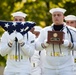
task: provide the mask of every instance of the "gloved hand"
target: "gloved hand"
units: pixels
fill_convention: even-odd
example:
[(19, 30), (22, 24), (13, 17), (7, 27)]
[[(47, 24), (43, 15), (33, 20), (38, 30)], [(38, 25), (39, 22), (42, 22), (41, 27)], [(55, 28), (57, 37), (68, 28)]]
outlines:
[(7, 42), (13, 43), (15, 39), (16, 35), (16, 33), (14, 32), (10, 34), (9, 37), (9, 41)]
[(17, 40), (18, 38), (18, 43), (23, 43), (24, 42), (23, 35), (21, 33), (17, 32), (16, 34)]
[(49, 46), (49, 43), (47, 43), (47, 40), (44, 40), (44, 44), (46, 47)]
[(68, 40), (64, 40), (62, 45), (66, 47), (69, 47), (70, 43)]

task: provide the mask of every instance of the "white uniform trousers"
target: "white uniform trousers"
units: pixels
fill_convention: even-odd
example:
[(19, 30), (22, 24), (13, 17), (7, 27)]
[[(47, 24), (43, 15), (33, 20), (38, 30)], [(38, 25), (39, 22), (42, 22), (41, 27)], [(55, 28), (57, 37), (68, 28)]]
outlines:
[(30, 75), (30, 74), (23, 72), (4, 72), (4, 75)]
[(67, 67), (59, 69), (58, 68), (56, 69), (52, 69), (44, 68), (43, 73), (42, 71), (42, 75), (74, 75), (73, 72), (73, 67), (71, 66), (67, 66)]

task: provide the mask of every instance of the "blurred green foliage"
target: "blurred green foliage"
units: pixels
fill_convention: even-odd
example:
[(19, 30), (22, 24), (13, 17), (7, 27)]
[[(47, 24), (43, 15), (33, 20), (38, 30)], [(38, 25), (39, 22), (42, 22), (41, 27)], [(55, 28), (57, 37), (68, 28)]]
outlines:
[[(64, 8), (67, 10), (65, 14), (66, 15), (73, 14), (71, 15), (76, 15), (76, 0), (0, 0), (0, 20), (5, 20), (9, 21), (12, 20), (11, 13), (15, 12), (16, 11), (21, 11), (29, 15), (25, 18), (27, 19), (25, 20), (34, 21), (38, 24), (36, 25), (39, 25), (43, 27), (50, 25), (52, 23), (51, 14), (49, 12), (50, 9), (55, 7), (59, 7)], [(0, 55), (0, 65), (1, 65), (3, 61), (4, 65), (6, 61), (5, 62), (5, 57), (1, 57)], [(4, 30), (0, 27), (0, 36), (3, 34)]]

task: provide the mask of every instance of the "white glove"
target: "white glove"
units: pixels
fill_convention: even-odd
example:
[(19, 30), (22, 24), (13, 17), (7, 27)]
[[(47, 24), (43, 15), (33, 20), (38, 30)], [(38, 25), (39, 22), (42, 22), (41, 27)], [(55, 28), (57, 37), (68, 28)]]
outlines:
[(68, 40), (64, 40), (63, 44), (62, 45), (66, 47), (68, 47), (70, 43)]
[(9, 41), (7, 42), (13, 43), (15, 39), (16, 35), (16, 33), (14, 32), (10, 34), (9, 37)]
[(23, 43), (24, 42), (23, 37), (23, 35), (21, 33), (17, 32), (16, 35), (17, 38), (19, 43)]
[(46, 39), (44, 42), (44, 44), (46, 47), (49, 46), (49, 42), (48, 44)]

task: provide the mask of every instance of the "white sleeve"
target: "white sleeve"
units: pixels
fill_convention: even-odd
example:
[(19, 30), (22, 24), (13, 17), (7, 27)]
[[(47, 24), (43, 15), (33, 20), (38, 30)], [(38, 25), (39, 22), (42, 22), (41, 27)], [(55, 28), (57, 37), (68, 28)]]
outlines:
[[(34, 54), (35, 46), (35, 42), (34, 44), (35, 38), (33, 34), (29, 34), (28, 38), (29, 36), (28, 43), (24, 43), (26, 44), (22, 47), (21, 48), (22, 50), (25, 54), (26, 55), (30, 57)], [(30, 41), (29, 42), (29, 40), (30, 40)]]
[(74, 50), (76, 50), (76, 28), (70, 26), (66, 26), (69, 28), (68, 31), (69, 32), (71, 41), (73, 44), (71, 49)]
[(6, 32), (2, 35), (0, 46), (0, 53), (2, 56), (6, 56), (5, 55), (10, 53), (11, 51), (11, 49), (8, 45), (8, 41), (9, 37), (8, 39), (9, 34)]
[(36, 39), (35, 44), (36, 50), (38, 50), (39, 51), (45, 49), (40, 45), (45, 42), (43, 41), (47, 38), (45, 38), (46, 35), (43, 29), (40, 33), (39, 37)]
[(76, 50), (76, 29), (75, 31), (73, 30), (71, 31), (70, 29), (72, 36), (71, 40), (72, 38), (73, 40), (73, 44), (72, 49), (75, 50)]

